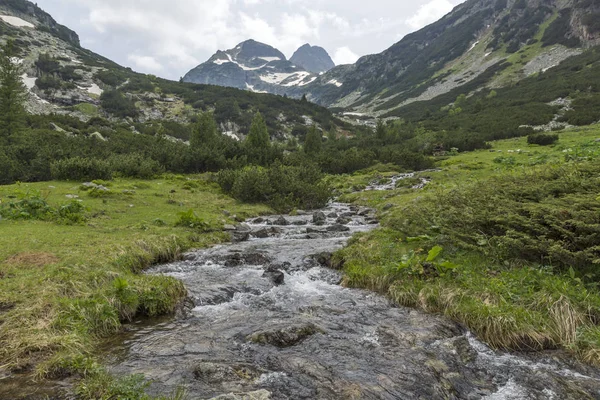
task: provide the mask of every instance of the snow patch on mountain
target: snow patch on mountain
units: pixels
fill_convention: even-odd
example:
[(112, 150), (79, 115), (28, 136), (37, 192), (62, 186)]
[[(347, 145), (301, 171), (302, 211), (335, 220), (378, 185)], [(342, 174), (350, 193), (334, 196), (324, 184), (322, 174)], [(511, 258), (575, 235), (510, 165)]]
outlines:
[(5, 22), (13, 26), (18, 27), (35, 28), (35, 25), (18, 17), (12, 16), (0, 15), (0, 19), (1, 19)]

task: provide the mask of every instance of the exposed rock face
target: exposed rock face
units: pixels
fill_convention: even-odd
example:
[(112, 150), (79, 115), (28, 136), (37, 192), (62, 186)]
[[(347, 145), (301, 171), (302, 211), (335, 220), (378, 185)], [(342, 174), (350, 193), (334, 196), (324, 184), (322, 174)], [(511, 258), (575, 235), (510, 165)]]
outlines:
[(292, 63), (278, 50), (268, 45), (252, 40), (248, 40), (227, 51), (219, 51), (206, 62), (193, 69), (184, 76), (183, 80), (187, 82), (231, 87), (250, 90), (256, 92), (265, 92), (284, 95), (294, 88), (302, 87), (316, 79), (316, 75)]
[(312, 46), (309, 44), (305, 44), (296, 51), (290, 59), (292, 63), (312, 73), (318, 74), (326, 72), (335, 67), (335, 64), (325, 49), (317, 46)]

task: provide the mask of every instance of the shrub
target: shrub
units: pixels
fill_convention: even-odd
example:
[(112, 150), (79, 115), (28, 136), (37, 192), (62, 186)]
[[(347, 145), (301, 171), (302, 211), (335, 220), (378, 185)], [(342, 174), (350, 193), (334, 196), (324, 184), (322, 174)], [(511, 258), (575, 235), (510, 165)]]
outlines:
[(84, 180), (105, 179), (109, 180), (112, 179), (112, 173), (110, 165), (107, 161), (91, 158), (73, 157), (75, 158), (64, 159), (51, 163), (51, 173), (53, 178), (59, 180), (76, 180), (80, 181)]
[(84, 207), (81, 202), (74, 200), (57, 208), (50, 206), (43, 197), (38, 193), (22, 195), (20, 199), (6, 203), (0, 207), (0, 217), (11, 220), (30, 220), (53, 221), (64, 224), (77, 224), (85, 222)]
[(145, 157), (141, 154), (137, 153), (132, 153), (130, 154), (125, 154), (115, 155), (109, 158), (107, 162), (113, 172), (120, 176), (133, 178), (148, 179), (164, 172), (164, 168), (160, 164), (160, 163), (152, 159)]
[(313, 209), (325, 206), (333, 194), (331, 187), (323, 181), (323, 175), (317, 166), (313, 164), (307, 164), (296, 166), (283, 165), (278, 161), (268, 169), (260, 167), (248, 167), (240, 171), (228, 170), (222, 171), (216, 176), (216, 180), (224, 191), (239, 200), (247, 202), (263, 202), (268, 204), (278, 211), (285, 212), (296, 208)]
[(527, 139), (529, 145), (530, 144), (535, 144), (543, 146), (551, 145), (556, 143), (559, 139), (559, 136), (556, 134), (548, 134), (541, 133), (537, 134), (529, 135)]
[(209, 225), (202, 219), (197, 216), (193, 209), (191, 209), (186, 212), (182, 212), (178, 213), (178, 219), (175, 224), (175, 226), (189, 228), (202, 231), (208, 231)]
[(128, 98), (121, 92), (116, 90), (106, 91), (101, 95), (101, 105), (104, 110), (118, 117), (124, 118), (127, 117), (136, 117), (138, 114), (134, 101)]

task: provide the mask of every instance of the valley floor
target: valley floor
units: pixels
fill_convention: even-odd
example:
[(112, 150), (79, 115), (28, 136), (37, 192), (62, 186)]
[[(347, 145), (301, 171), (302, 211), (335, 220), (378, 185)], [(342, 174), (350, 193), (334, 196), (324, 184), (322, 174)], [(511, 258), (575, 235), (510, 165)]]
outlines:
[[(344, 262), (346, 286), (372, 289), (386, 294), (398, 303), (445, 315), (465, 325), (493, 347), (511, 350), (566, 349), (591, 364), (600, 364), (600, 293), (595, 266), (600, 262), (600, 251), (596, 245), (600, 236), (600, 128), (593, 127), (561, 132), (558, 144), (544, 147), (528, 145), (525, 138), (495, 142), (491, 150), (451, 155), (438, 159), (438, 169), (398, 181), (394, 190), (357, 192), (373, 181), (385, 181), (399, 174), (391, 166), (381, 166), (349, 176), (329, 177), (343, 200), (378, 208), (382, 228), (356, 236), (348, 247), (335, 255)], [(168, 176), (150, 181), (124, 180), (97, 183), (110, 191), (89, 189), (71, 181), (0, 186), (0, 207), (34, 207), (41, 202), (50, 206), (53, 220), (33, 220), (25, 210), (18, 220), (0, 220), (0, 380), (8, 370), (31, 373), (38, 377), (59, 378), (74, 374), (89, 378), (80, 390), (85, 397), (98, 398), (102, 388), (115, 383), (94, 360), (94, 350), (100, 339), (119, 331), (122, 322), (138, 317), (173, 313), (186, 292), (176, 279), (138, 274), (148, 266), (177, 259), (185, 249), (204, 247), (227, 239), (223, 225), (271, 211), (266, 206), (241, 204), (224, 195), (203, 176)], [(76, 201), (84, 206), (79, 223), (62, 207)], [(412, 188), (425, 180), (431, 182), (423, 189)], [(121, 384), (139, 387), (139, 382), (131, 381)]]
[[(396, 173), (372, 171), (348, 177), (335, 177), (334, 182), (344, 194), (341, 199), (377, 208), (382, 222), (382, 229), (353, 238), (350, 246), (336, 255), (345, 265), (345, 286), (367, 288), (386, 294), (399, 304), (445, 315), (467, 327), (495, 349), (522, 350), (566, 349), (590, 364), (600, 365), (600, 292), (597, 286), (600, 251), (597, 245), (600, 232), (600, 127), (591, 127), (561, 132), (559, 142), (552, 146), (528, 145), (525, 137), (492, 143), (492, 149), (444, 157), (436, 171), (418, 173), (415, 177), (398, 181), (397, 189), (392, 191), (353, 192), (373, 181), (385, 181)], [(423, 189), (411, 189), (423, 179), (432, 181)]]
[[(201, 176), (173, 176), (149, 181), (117, 180), (97, 183), (109, 188), (107, 192), (90, 190), (75, 182), (49, 182), (0, 186), (0, 206), (17, 210), (22, 214), (18, 220), (0, 220), (0, 379), (5, 378), (9, 370), (42, 378), (61, 378), (73, 374), (93, 377), (108, 386), (110, 380), (94, 360), (95, 349), (101, 339), (119, 331), (122, 322), (141, 316), (155, 316), (171, 313), (186, 294), (182, 284), (175, 279), (139, 274), (148, 266), (177, 259), (187, 249), (204, 247), (230, 239), (223, 231), (224, 224), (234, 223), (235, 218), (246, 218), (269, 212), (268, 207), (242, 204), (221, 193), (219, 188)], [(61, 209), (76, 201), (84, 207), (81, 214), (86, 220), (71, 224), (69, 220), (39, 216), (42, 220), (36, 220), (32, 217), (43, 203), (62, 214)], [(90, 398), (97, 398), (98, 394), (88, 393)]]

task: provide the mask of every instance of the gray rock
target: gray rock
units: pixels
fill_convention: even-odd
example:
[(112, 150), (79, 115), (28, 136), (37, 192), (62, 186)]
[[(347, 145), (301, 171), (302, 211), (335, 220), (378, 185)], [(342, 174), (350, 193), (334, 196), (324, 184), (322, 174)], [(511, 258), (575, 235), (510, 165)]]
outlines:
[(277, 228), (273, 227), (268, 227), (270, 228), (263, 228), (259, 230), (252, 233), (252, 237), (253, 236), (257, 238), (267, 238), (281, 233), (281, 230)]
[(394, 207), (394, 205), (390, 203), (389, 203), (385, 205), (384, 204), (383, 210), (387, 211), (388, 210), (389, 210)]
[(345, 232), (350, 231), (350, 228), (346, 226), (339, 224), (335, 224), (337, 225), (334, 225), (327, 227), (327, 231), (330, 232)]
[(320, 211), (313, 213), (313, 223), (317, 225), (323, 225), (326, 223), (327, 219), (326, 215), (322, 212)]
[(223, 229), (226, 231), (235, 231), (236, 229), (236, 227), (232, 225), (228, 224), (227, 224), (225, 225), (224, 225)]
[(252, 392), (242, 393), (232, 393), (215, 397), (209, 400), (272, 400), (271, 393), (266, 390), (262, 389), (262, 390)]
[(256, 219), (252, 222), (255, 224), (261, 224), (265, 222), (265, 219), (264, 218), (260, 218), (260, 217)]
[(328, 231), (319, 229), (308, 227), (306, 230), (307, 233), (310, 234), (312, 233), (317, 234), (321, 234), (328, 233), (326, 232)]
[(353, 221), (351, 220), (353, 219), (346, 217), (338, 217), (336, 221), (337, 224), (341, 224), (343, 225), (348, 224)]
[(231, 232), (231, 241), (234, 242), (243, 242), (249, 240), (250, 236), (250, 232), (248, 231), (236, 231), (238, 230)]
[(282, 285), (284, 282), (285, 278), (285, 274), (280, 270), (280, 266), (274, 265), (269, 265), (265, 270), (264, 274), (263, 272), (263, 277), (265, 277), (269, 279), (276, 285)]
[(303, 226), (308, 224), (308, 221), (304, 220), (298, 220), (300, 221), (295, 221), (291, 224), (298, 226)]
[(286, 226), (290, 225), (289, 224), (289, 220), (288, 222), (287, 219), (282, 216), (281, 216), (273, 222), (273, 225)]
[(285, 326), (270, 330), (257, 332), (247, 337), (247, 340), (264, 345), (268, 344), (277, 347), (282, 348), (291, 347), (301, 342), (307, 338), (321, 331), (314, 324), (306, 323), (308, 324)]
[(337, 213), (333, 212), (329, 214), (326, 216), (329, 218), (337, 218), (340, 216)]

